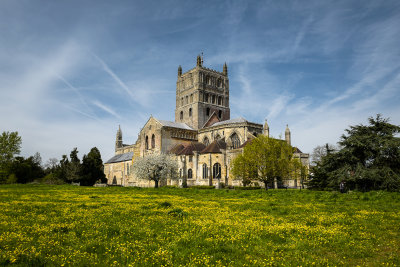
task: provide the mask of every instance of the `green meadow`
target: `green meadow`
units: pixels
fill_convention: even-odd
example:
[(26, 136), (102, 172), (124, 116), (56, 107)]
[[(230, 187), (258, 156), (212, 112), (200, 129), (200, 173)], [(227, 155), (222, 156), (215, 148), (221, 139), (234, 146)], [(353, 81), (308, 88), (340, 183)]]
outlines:
[(313, 266), (355, 266), (400, 265), (400, 194), (378, 191), (364, 193), (354, 192), (346, 193), (299, 190), (225, 190), (164, 188), (150, 189), (112, 187), (102, 188), (70, 186), (26, 185), (1, 185), (0, 190), (0, 265), (29, 266), (184, 266)]

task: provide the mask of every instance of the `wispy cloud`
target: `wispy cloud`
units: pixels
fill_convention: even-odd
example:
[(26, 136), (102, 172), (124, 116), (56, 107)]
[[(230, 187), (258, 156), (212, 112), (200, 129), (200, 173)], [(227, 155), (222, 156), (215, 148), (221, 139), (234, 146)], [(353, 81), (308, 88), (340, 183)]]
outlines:
[(91, 102), (96, 106), (109, 114), (110, 114), (119, 119), (121, 118), (119, 114), (117, 113), (111, 108), (96, 100)]
[(104, 61), (98, 56), (92, 52), (93, 57), (100, 63), (106, 73), (108, 73), (113, 79), (123, 90), (133, 101), (134, 99), (134, 95), (127, 85), (118, 77)]

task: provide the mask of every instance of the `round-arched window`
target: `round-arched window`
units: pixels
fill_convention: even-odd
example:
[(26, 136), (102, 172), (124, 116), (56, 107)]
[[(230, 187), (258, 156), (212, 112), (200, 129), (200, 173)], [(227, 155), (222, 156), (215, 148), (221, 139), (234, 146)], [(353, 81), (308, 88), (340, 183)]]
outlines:
[(221, 165), (219, 163), (215, 163), (213, 166), (213, 178), (217, 178), (217, 179), (221, 178)]

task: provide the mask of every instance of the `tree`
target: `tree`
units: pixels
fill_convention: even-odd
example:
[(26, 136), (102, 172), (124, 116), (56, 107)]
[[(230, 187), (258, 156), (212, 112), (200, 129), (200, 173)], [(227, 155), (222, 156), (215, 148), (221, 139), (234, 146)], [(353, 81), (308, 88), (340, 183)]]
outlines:
[(137, 177), (141, 179), (151, 180), (155, 182), (155, 188), (158, 188), (160, 181), (166, 181), (167, 178), (173, 179), (177, 179), (178, 176), (177, 171), (178, 167), (176, 161), (169, 156), (164, 154), (157, 155), (152, 153), (152, 155), (148, 155), (142, 158), (136, 158), (132, 166), (134, 172)]
[(100, 181), (105, 182), (107, 181), (105, 177), (105, 175), (103, 171), (103, 163), (101, 157), (100, 151), (95, 147), (93, 147), (88, 154), (83, 156), (81, 170), (81, 185), (93, 185), (97, 182), (95, 181), (102, 180)]
[(326, 143), (328, 144), (326, 144), (322, 146), (318, 146), (314, 148), (312, 153), (311, 155), (312, 161), (312, 165), (315, 165), (322, 160), (323, 157), (330, 153), (332, 153), (339, 150), (338, 149), (336, 146)]
[(21, 145), (22, 141), (20, 136), (18, 136), (18, 132), (10, 132), (6, 131), (8, 132), (3, 132), (1, 136), (0, 137), (0, 170), (4, 170), (11, 162), (14, 158), (14, 156), (19, 154), (20, 152)]
[(75, 148), (71, 151), (70, 156), (70, 162), (67, 164), (66, 169), (66, 177), (67, 181), (72, 182), (79, 182), (80, 178), (81, 165), (80, 160), (78, 157), (78, 152), (77, 148)]
[(233, 161), (233, 173), (235, 174), (249, 179), (248, 175), (254, 175), (253, 179), (263, 182), (267, 190), (268, 186), (274, 187), (274, 182), (277, 180), (283, 179), (289, 176), (291, 168), (293, 152), (293, 148), (284, 141), (268, 137), (260, 134), (258, 137), (254, 139), (247, 145), (244, 148), (242, 156), (236, 157)]
[(364, 191), (382, 189), (395, 191), (400, 189), (400, 138), (395, 136), (400, 132), (400, 127), (389, 123), (389, 119), (382, 118), (379, 113), (376, 118), (370, 117), (368, 120), (370, 125), (362, 125), (350, 126), (342, 136), (339, 142), (341, 149), (335, 153), (327, 154), (313, 169), (313, 176), (310, 185), (313, 188), (323, 189), (324, 188), (337, 189), (341, 181), (345, 181), (347, 189), (356, 189)]
[(36, 179), (42, 178), (45, 174), (43, 169), (40, 163), (41, 162), (41, 158), (39, 153), (34, 154), (36, 155), (26, 158), (20, 157), (16, 157), (9, 166), (9, 171), (10, 175), (14, 174), (16, 178), (18, 183), (26, 183), (34, 181)]

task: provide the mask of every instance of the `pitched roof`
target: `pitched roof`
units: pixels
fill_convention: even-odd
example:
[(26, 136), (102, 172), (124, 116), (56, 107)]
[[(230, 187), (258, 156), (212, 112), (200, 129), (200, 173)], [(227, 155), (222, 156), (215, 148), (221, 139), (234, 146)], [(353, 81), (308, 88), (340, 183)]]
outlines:
[(295, 147), (294, 148), (294, 153), (303, 153), (299, 148)]
[(104, 163), (115, 163), (125, 161), (132, 160), (132, 159), (134, 152), (126, 152), (128, 153), (120, 154), (116, 155), (111, 158), (106, 162)]
[(215, 111), (214, 111), (206, 122), (203, 126), (202, 128), (205, 128), (213, 125), (218, 122), (220, 122), (220, 120), (217, 115)]
[(177, 144), (171, 148), (168, 152), (168, 153), (173, 154), (177, 154), (185, 148), (186, 147), (182, 144)]
[(197, 142), (191, 142), (190, 144), (185, 146), (183, 150), (182, 150), (178, 153), (175, 154), (180, 155), (194, 155), (193, 151), (195, 151), (199, 152), (205, 149), (206, 147), (203, 143)]
[(222, 153), (221, 150), (222, 149), (226, 150), (226, 144), (224, 140), (223, 139), (219, 139), (214, 141), (210, 144), (204, 149), (200, 152), (201, 154), (212, 153)]
[(187, 130), (195, 130), (187, 125), (188, 124), (182, 123), (169, 121), (161, 120), (156, 119), (161, 125), (174, 128), (186, 129)]
[(235, 123), (239, 123), (248, 122), (247, 120), (242, 117), (237, 118), (233, 119), (217, 122), (211, 125), (212, 126), (217, 126), (222, 125)]

